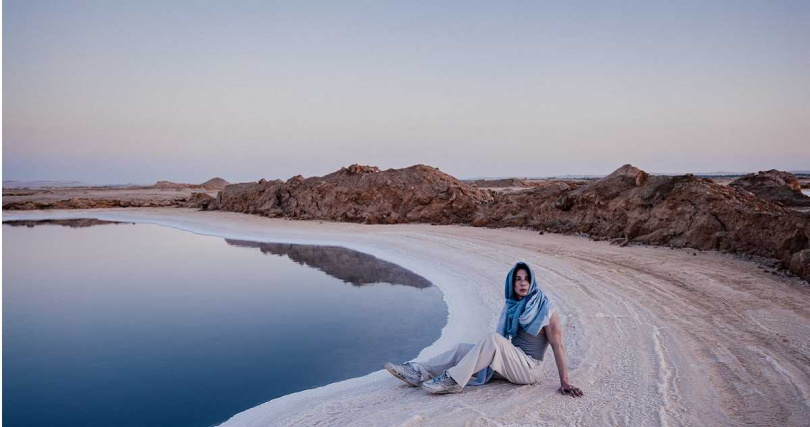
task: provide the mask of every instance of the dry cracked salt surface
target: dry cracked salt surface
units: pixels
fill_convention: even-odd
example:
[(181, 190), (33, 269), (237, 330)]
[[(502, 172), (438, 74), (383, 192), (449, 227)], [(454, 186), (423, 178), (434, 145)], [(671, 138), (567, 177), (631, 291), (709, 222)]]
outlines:
[(536, 269), (541, 287), (557, 302), (564, 325), (564, 338), (573, 383), (584, 389), (585, 398), (575, 399), (555, 393), (559, 383), (551, 352), (547, 353), (539, 383), (523, 387), (498, 381), (453, 395), (435, 396), (405, 385), (384, 371), (281, 397), (235, 415), (222, 426), (387, 425), (413, 426), (634, 425), (809, 425), (810, 421), (810, 287), (798, 279), (766, 274), (754, 263), (718, 253), (646, 247), (618, 247), (577, 237), (537, 233), (525, 230), (421, 225), (367, 225), (292, 221), (221, 212), (201, 212), (188, 209), (156, 208), (67, 211), (4, 212), (4, 219), (65, 218), (89, 217), (165, 225), (201, 234), (248, 240), (346, 246), (398, 264), (427, 278), (443, 291), (450, 316), (439, 340), (421, 352), (424, 357), (443, 351), (461, 341), (472, 342), (494, 329), (502, 302), (503, 276), (516, 260), (526, 260)]

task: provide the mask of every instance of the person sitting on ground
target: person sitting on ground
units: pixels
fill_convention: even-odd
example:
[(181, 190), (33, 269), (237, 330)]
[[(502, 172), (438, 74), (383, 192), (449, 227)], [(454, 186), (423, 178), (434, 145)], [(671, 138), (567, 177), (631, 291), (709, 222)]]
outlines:
[(490, 333), (476, 344), (463, 343), (448, 351), (426, 360), (408, 362), (401, 364), (386, 363), (385, 368), (395, 377), (413, 386), (419, 386), (432, 393), (443, 394), (461, 392), (465, 386), (483, 385), (492, 378), (502, 378), (516, 384), (534, 384), (537, 380), (537, 369), (549, 344), (553, 351), (561, 383), (559, 390), (562, 394), (577, 397), (583, 396), (583, 392), (569, 382), (565, 351), (562, 341), (562, 331), (554, 303), (538, 287), (533, 273), (526, 262), (517, 262), (507, 274), (504, 287), (505, 304), (501, 313), (497, 332)]

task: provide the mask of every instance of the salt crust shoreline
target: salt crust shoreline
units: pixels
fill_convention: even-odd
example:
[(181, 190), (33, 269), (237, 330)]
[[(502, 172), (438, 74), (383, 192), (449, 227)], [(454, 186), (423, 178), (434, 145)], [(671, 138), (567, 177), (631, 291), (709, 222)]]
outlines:
[(427, 278), (442, 290), (448, 309), (448, 322), (438, 340), (419, 354), (422, 358), (445, 350), (459, 342), (473, 342), (494, 328), (502, 301), (502, 275), (520, 258), (533, 265), (544, 289), (556, 302), (564, 320), (565, 340), (573, 382), (585, 390), (586, 398), (573, 400), (555, 393), (558, 382), (552, 356), (544, 364), (540, 383), (521, 387), (499, 381), (452, 396), (430, 396), (395, 379), (383, 371), (278, 398), (232, 416), (222, 426), (313, 425), (627, 425), (800, 424), (810, 418), (810, 368), (806, 363), (810, 341), (810, 291), (797, 280), (762, 274), (756, 265), (717, 254), (659, 248), (619, 248), (581, 238), (546, 234), (542, 236), (523, 230), (421, 225), (369, 225), (291, 221), (232, 213), (170, 208), (3, 212), (3, 220), (93, 218), (162, 225), (200, 234), (243, 240), (343, 246), (388, 260)]

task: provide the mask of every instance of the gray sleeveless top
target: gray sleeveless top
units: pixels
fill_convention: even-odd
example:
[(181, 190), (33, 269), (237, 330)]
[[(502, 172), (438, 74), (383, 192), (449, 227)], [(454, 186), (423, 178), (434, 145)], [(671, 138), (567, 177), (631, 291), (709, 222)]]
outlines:
[(511, 341), (513, 345), (520, 348), (526, 354), (537, 360), (543, 360), (544, 354), (549, 344), (545, 334), (539, 334), (536, 336), (531, 335), (522, 328), (518, 328), (517, 334), (513, 337)]

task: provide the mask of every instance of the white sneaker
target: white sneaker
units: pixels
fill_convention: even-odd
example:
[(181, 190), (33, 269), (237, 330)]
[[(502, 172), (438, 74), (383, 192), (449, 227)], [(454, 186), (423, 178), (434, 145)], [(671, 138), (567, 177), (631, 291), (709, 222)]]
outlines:
[(412, 386), (418, 387), (422, 384), (421, 373), (412, 366), (411, 362), (408, 362), (398, 365), (387, 362), (384, 366), (387, 371), (397, 378), (407, 383)]
[(445, 370), (442, 374), (428, 381), (422, 382), (422, 388), (432, 393), (438, 394), (461, 393), (463, 389)]

